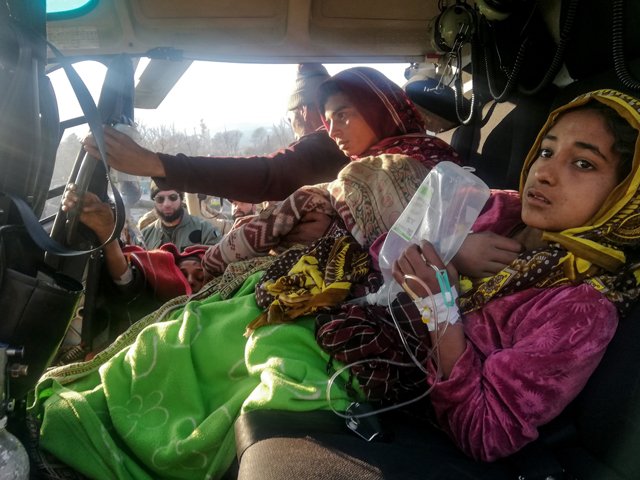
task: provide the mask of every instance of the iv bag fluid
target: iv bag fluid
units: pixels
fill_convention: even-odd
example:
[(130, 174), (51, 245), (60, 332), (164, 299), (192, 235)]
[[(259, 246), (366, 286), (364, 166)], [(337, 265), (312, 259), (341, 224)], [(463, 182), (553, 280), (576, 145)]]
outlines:
[(391, 271), (393, 264), (403, 250), (412, 244), (419, 244), (422, 239), (431, 243), (445, 265), (449, 263), (459, 249), (490, 195), (490, 191), (487, 185), (470, 171), (451, 162), (441, 162), (426, 176), (407, 206), (389, 231), (379, 254), (379, 266), (383, 274), (384, 284), (376, 294), (375, 303), (386, 305), (389, 287), (393, 282)]

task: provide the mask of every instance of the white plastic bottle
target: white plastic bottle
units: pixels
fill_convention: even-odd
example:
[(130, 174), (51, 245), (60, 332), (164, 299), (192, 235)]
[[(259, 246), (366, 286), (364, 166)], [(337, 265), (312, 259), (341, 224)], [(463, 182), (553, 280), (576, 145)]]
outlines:
[(5, 416), (0, 419), (0, 479), (5, 480), (29, 480), (29, 459), (25, 448), (17, 438), (6, 429), (7, 417)]
[(426, 179), (425, 179), (401, 214), (387, 234), (378, 258), (379, 266), (383, 276), (384, 282), (381, 288), (369, 297), (369, 302), (387, 306), (389, 298), (393, 299), (400, 289), (393, 279), (392, 272), (393, 263), (406, 248), (415, 241), (413, 240), (420, 227), (424, 213), (427, 209), (433, 193), (433, 189), (429, 187)]
[(6, 372), (9, 352), (14, 350), (8, 348), (7, 344), (0, 344), (0, 479), (5, 480), (27, 480), (29, 477), (30, 464), (28, 455), (25, 448), (19, 440), (11, 433), (6, 429), (7, 423), (7, 417), (6, 413), (7, 401), (5, 391), (5, 386)]

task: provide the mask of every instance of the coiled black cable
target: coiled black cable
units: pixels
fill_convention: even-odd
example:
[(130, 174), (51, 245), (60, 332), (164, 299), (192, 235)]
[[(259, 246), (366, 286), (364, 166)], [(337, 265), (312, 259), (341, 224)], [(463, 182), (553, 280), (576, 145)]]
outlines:
[(492, 98), (497, 102), (503, 102), (507, 100), (514, 89), (519, 79), (522, 66), (524, 62), (525, 54), (529, 43), (526, 37), (520, 46), (511, 72), (507, 73), (507, 81), (501, 93), (496, 93), (495, 86), (495, 77), (494, 72), (497, 70), (493, 61), (493, 56), (487, 53), (484, 56), (487, 81), (487, 85)]
[(612, 50), (615, 73), (622, 84), (629, 89), (640, 90), (640, 82), (633, 78), (627, 67), (625, 60), (624, 47), (624, 0), (614, 0), (612, 6)]
[[(525, 37), (519, 48), (511, 71), (506, 73), (507, 82), (501, 92), (498, 93), (495, 85), (496, 81), (495, 72), (500, 69), (495, 64), (494, 58), (498, 53), (490, 50), (492, 45), (495, 49), (497, 44), (495, 37), (489, 35), (490, 30), (490, 23), (485, 19), (478, 25), (480, 41), (485, 45), (484, 64), (486, 73), (487, 87), (492, 98), (497, 102), (503, 102), (507, 100), (517, 84), (519, 79), (521, 70), (524, 63), (525, 55), (529, 45), (529, 38)], [(531, 20), (536, 8), (535, 2), (523, 29), (525, 32)]]
[[(471, 63), (471, 72), (473, 88), (468, 112), (463, 112), (464, 108), (464, 101), (462, 79), (462, 45), (459, 50), (456, 55), (456, 65), (457, 71), (454, 80), (453, 88), (454, 92), (456, 115), (459, 121), (463, 125), (469, 125), (474, 121), (476, 112), (477, 112), (479, 103), (477, 94), (475, 93), (476, 77), (473, 60)], [(476, 58), (476, 42), (471, 42), (472, 54), (472, 58)]]
[(567, 8), (565, 20), (561, 30), (558, 45), (550, 66), (547, 72), (539, 84), (535, 87), (531, 89), (520, 88), (520, 92), (526, 95), (535, 95), (545, 88), (548, 84), (552, 82), (558, 73), (563, 63), (567, 46), (574, 23), (577, 11), (579, 0), (572, 0), (569, 4)]

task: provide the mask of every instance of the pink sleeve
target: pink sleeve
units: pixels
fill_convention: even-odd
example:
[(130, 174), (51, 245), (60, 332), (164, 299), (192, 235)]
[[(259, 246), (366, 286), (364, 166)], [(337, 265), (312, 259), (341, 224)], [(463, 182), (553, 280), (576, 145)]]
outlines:
[[(458, 360), (449, 378), (434, 387), (431, 397), (439, 422), (449, 433), (462, 450), (474, 458), (485, 461), (492, 461), (515, 452), (538, 436), (538, 427), (556, 417), (581, 390), (601, 359), (616, 329), (618, 316), (614, 306), (592, 287), (584, 284), (576, 287), (556, 288), (538, 294), (534, 302), (527, 303), (514, 310), (507, 321), (516, 326), (499, 340), (503, 347), (487, 349), (485, 355), (468, 340), (466, 350)], [(479, 321), (502, 322), (494, 311), (495, 318), (485, 318), (507, 298), (495, 300), (486, 306), (482, 315), (486, 317)], [(465, 331), (469, 328), (465, 319)]]
[(507, 235), (511, 232), (513, 228), (521, 222), (521, 211), (522, 207), (518, 192), (511, 190), (491, 190), (491, 194), (479, 216), (472, 228), (473, 232), (491, 231), (498, 234)]

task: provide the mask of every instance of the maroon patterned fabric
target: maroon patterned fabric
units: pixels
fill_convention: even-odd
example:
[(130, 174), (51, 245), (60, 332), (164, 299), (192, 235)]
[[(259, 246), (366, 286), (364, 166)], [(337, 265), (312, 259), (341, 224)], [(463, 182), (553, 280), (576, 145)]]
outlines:
[(215, 276), (222, 274), (229, 263), (268, 254), (279, 246), (282, 240), (300, 221), (305, 214), (311, 212), (322, 213), (332, 216), (336, 214), (325, 190), (315, 186), (307, 186), (298, 190), (282, 202), (267, 209), (242, 224), (234, 225), (233, 229), (225, 235), (219, 243), (208, 248), (203, 258), (203, 267), (211, 274)]
[(450, 161), (460, 165), (459, 155), (444, 141), (436, 137), (432, 137), (428, 135), (414, 134), (402, 135), (404, 136), (386, 138), (381, 141), (369, 149), (366, 153), (369, 155), (392, 154), (401, 154), (409, 156), (417, 160), (424, 166), (430, 169), (434, 167), (441, 161)]
[[(316, 317), (316, 338), (321, 347), (335, 359), (347, 365), (362, 360), (371, 360), (351, 367), (351, 371), (355, 376), (368, 399), (389, 402), (401, 401), (418, 395), (429, 387), (425, 373), (414, 362), (404, 346), (397, 329), (390, 318), (386, 307), (378, 306), (361, 306), (344, 304), (339, 312), (332, 314), (321, 314)], [(401, 293), (391, 306), (409, 347), (414, 356), (426, 370), (429, 354), (429, 337), (426, 325), (418, 318), (409, 314), (415, 306), (407, 294)]]

